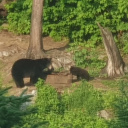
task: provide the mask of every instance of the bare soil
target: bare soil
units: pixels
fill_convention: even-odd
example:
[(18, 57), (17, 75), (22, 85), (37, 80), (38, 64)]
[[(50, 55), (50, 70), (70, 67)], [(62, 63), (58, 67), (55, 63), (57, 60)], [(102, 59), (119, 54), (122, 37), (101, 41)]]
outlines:
[[(29, 35), (17, 35), (10, 32), (5, 31), (1, 31), (0, 34), (0, 53), (5, 55), (0, 55), (0, 72), (2, 76), (3, 82), (3, 84), (5, 87), (12, 86), (12, 89), (10, 90), (10, 94), (15, 95), (19, 95), (25, 89), (23, 88), (21, 89), (17, 88), (12, 78), (11, 74), (11, 70), (13, 63), (17, 60), (21, 58), (24, 58), (29, 44)], [(43, 47), (45, 51), (47, 51), (51, 50), (56, 49), (64, 50), (68, 43), (68, 41), (66, 40), (59, 42), (55, 42), (52, 38), (48, 37), (44, 37), (43, 40)], [(69, 86), (69, 84), (65, 85), (60, 85), (60, 87), (57, 85), (55, 85), (53, 86), (59, 90), (59, 87), (61, 90), (65, 87)], [(34, 85), (30, 86), (28, 86), (28, 93), (31, 93), (35, 88), (35, 86)], [(27, 86), (28, 85), (29, 85), (29, 80), (30, 79), (26, 78), (24, 80)]]
[[(16, 35), (10, 32), (5, 31), (1, 31), (0, 34), (0, 52), (3, 53), (4, 51), (5, 56), (0, 57), (0, 72), (2, 76), (3, 80), (3, 84), (5, 87), (12, 86), (12, 89), (8, 92), (12, 95), (20, 95), (24, 88), (22, 89), (17, 88), (13, 80), (12, 79), (11, 72), (11, 68), (14, 62), (19, 59), (22, 58), (24, 58), (28, 47), (29, 41), (29, 35)], [(65, 40), (65, 41), (56, 42), (52, 39), (49, 37), (44, 37), (43, 40), (43, 44), (44, 50), (49, 51), (47, 50), (57, 49), (64, 50), (68, 43), (69, 42)], [(90, 83), (94, 85), (94, 87), (98, 88), (99, 89), (104, 89), (104, 90), (108, 89), (107, 87), (102, 84), (100, 80), (95, 80), (97, 79), (90, 81)], [(70, 86), (71, 85), (67, 83), (67, 84), (54, 85), (55, 88), (59, 91), (63, 91), (63, 89), (64, 89)], [(35, 90), (35, 86), (29, 86), (28, 89), (28, 93), (31, 93), (33, 89), (34, 90)], [(29, 79), (28, 80), (26, 77), (25, 82), (28, 83)]]

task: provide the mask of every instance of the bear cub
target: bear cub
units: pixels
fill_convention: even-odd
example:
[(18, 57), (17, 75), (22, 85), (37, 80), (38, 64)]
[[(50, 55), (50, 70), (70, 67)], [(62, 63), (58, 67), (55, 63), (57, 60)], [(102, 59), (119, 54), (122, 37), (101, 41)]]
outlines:
[(78, 67), (72, 66), (71, 65), (70, 72), (71, 74), (77, 76), (77, 80), (78, 79), (82, 78), (80, 79), (86, 79), (88, 81), (90, 77), (88, 72), (85, 70)]
[(41, 78), (46, 79), (46, 77), (47, 75), (52, 73), (53, 69), (52, 65), (51, 58), (44, 58), (40, 59), (34, 59), (36, 60), (28, 59), (20, 59), (15, 62), (12, 67), (11, 74), (12, 72), (12, 76), (15, 82), (17, 87), (21, 88), (25, 86), (24, 83), (23, 77), (24, 78), (30, 77), (30, 82), (31, 84), (35, 84), (37, 82), (38, 78)]

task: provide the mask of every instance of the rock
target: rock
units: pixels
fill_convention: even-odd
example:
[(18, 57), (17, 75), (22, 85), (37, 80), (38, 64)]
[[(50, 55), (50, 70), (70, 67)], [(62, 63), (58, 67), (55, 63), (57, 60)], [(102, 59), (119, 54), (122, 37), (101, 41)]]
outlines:
[(0, 54), (0, 58), (5, 57), (12, 56), (16, 54), (16, 53), (20, 53), (21, 52), (20, 48), (16, 45), (4, 46), (4, 42), (3, 45), (1, 41)]
[(68, 84), (72, 83), (72, 75), (70, 74), (59, 73), (57, 74), (52, 74), (47, 76), (46, 83), (53, 84)]
[(3, 56), (7, 57), (8, 55), (9, 57), (9, 52), (5, 51), (3, 51)]
[(62, 67), (65, 69), (63, 70), (69, 70), (71, 66), (75, 65), (74, 61), (73, 60), (73, 55), (71, 53), (63, 51), (55, 50), (53, 50), (49, 52), (49, 55), (52, 55), (50, 56), (52, 59), (52, 64), (54, 68), (54, 69), (58, 69)]
[(109, 120), (113, 118), (113, 114), (111, 110), (102, 110), (100, 111), (96, 114), (100, 117), (106, 119), (104, 120)]
[[(22, 110), (28, 109), (26, 108), (35, 103), (35, 99), (37, 95), (37, 90), (31, 90), (33, 91), (29, 94), (25, 94), (22, 96), (30, 96), (28, 95), (32, 96), (31, 95), (34, 97), (31, 97), (31, 101), (30, 102), (26, 102), (22, 104), (21, 109)], [(26, 87), (27, 86), (23, 87), (26, 88)]]
[(35, 96), (37, 95), (37, 90), (32, 90), (32, 95)]

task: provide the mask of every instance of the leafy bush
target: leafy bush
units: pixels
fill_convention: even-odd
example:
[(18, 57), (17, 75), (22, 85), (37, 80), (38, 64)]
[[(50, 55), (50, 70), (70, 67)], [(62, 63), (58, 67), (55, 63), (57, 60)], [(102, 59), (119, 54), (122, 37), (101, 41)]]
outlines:
[[(37, 89), (37, 98), (35, 102), (35, 108), (36, 106), (38, 110), (36, 114), (31, 114), (27, 116), (24, 117), (23, 121), (19, 124), (21, 128), (32, 128), (39, 127), (48, 128), (50, 124), (53, 120), (56, 121), (54, 120), (59, 120), (61, 116), (60, 112), (61, 112), (60, 100), (58, 96), (58, 94), (54, 88), (49, 85), (44, 83), (44, 80), (40, 79), (39, 80), (36, 85)], [(52, 123), (55, 124), (56, 124), (56, 122)]]
[(10, 4), (6, 5), (6, 9), (7, 9), (9, 14), (8, 14), (7, 18), (9, 25), (9, 30), (16, 33), (21, 34), (26, 34), (30, 33), (30, 23), (32, 8), (31, 10), (32, 5), (32, 1), (30, 0), (18, 0), (16, 1), (15, 1)]
[(0, 31), (4, 29), (5, 28), (1, 25), (6, 22), (6, 18), (4, 18), (0, 17)]
[(29, 114), (34, 112), (35, 109), (31, 108), (32, 109), (21, 109), (21, 108), (23, 104), (23, 103), (28, 102), (30, 101), (30, 97), (32, 96), (23, 96), (23, 95), (26, 91), (25, 89), (19, 97), (13, 96), (6, 96), (7, 91), (12, 87), (9, 87), (5, 89), (0, 89), (0, 127), (3, 128), (10, 128), (15, 125), (19, 123), (22, 119), (22, 117)]
[(96, 114), (98, 110), (102, 109), (102, 98), (101, 93), (93, 89), (93, 87), (86, 82), (84, 81), (78, 86), (75, 85), (70, 88), (70, 94), (68, 90), (63, 93), (65, 94), (59, 95), (53, 87), (48, 85), (44, 83), (44, 81), (40, 79), (37, 84), (37, 99), (35, 104), (38, 108), (38, 112), (36, 114), (32, 114), (28, 116), (24, 117), (24, 121), (20, 127), (23, 128), (28, 127), (26, 128), (37, 127), (52, 128), (50, 127), (57, 128), (71, 128), (79, 127), (77, 128), (85, 127), (85, 126), (89, 128), (90, 127), (100, 128), (102, 126), (107, 126), (106, 122), (102, 119), (98, 118)]
[[(102, 109), (102, 103), (101, 105), (102, 101), (103, 103), (101, 93), (94, 89), (92, 85), (89, 85), (86, 81), (82, 81), (80, 85), (79, 86), (77, 85), (72, 86), (70, 90), (74, 92), (70, 93), (68, 92), (63, 95), (64, 102), (65, 102), (64, 104), (66, 105), (65, 108), (68, 107), (67, 109), (68, 111), (73, 110), (82, 109), (83, 113), (85, 111), (87, 115), (95, 115), (98, 110)], [(67, 96), (68, 94), (68, 98)]]
[[(128, 89), (128, 84), (127, 80), (118, 80), (116, 81), (109, 82), (105, 83), (108, 84), (110, 85), (108, 86), (113, 88), (106, 92), (105, 92), (103, 96), (104, 104), (104, 108), (106, 109), (110, 108), (109, 109), (113, 110), (114, 117), (113, 118), (109, 123), (109, 124), (111, 127), (112, 128), (127, 128), (128, 126), (128, 121), (127, 123), (128, 117), (128, 96), (128, 92), (127, 87)], [(112, 85), (113, 83), (113, 87)]]
[[(95, 45), (98, 43), (101, 38), (99, 29), (97, 25), (97, 22), (101, 23), (104, 26), (111, 28), (111, 31), (116, 34), (120, 32), (121, 31), (127, 31), (128, 29), (128, 25), (127, 21), (128, 15), (128, 11), (127, 7), (128, 5), (127, 1), (121, 0), (112, 0), (114, 1), (106, 0), (94, 0), (96, 1), (88, 0), (80, 0), (78, 1), (74, 0), (62, 1), (48, 0), (50, 1), (45, 1), (43, 15), (43, 31), (44, 35), (49, 35), (57, 39), (61, 39), (63, 37), (67, 37), (72, 41), (86, 41), (91, 40), (92, 44)], [(30, 32), (30, 21), (32, 2), (31, 0), (19, 0), (5, 7), (8, 9), (9, 14), (7, 18), (10, 26), (10, 30), (15, 32), (18, 33), (22, 33), (26, 34)]]
[(117, 118), (117, 125), (121, 128), (122, 127), (123, 128), (127, 128), (128, 126), (128, 120), (127, 122), (128, 118), (128, 92), (127, 88), (128, 86), (128, 82), (126, 81), (121, 80), (121, 82), (120, 80), (118, 84), (120, 85), (119, 91), (120, 89), (119, 94), (119, 95), (120, 96), (116, 97), (115, 101), (116, 101), (114, 105), (115, 114)]
[(37, 85), (37, 90), (38, 94), (36, 102), (37, 107), (39, 108), (39, 112), (42, 113), (47, 113), (45, 114), (52, 112), (50, 111), (57, 113), (58, 115), (60, 110), (59, 106), (60, 108), (60, 103), (58, 94), (54, 88), (49, 85), (42, 86), (44, 85), (44, 82), (41, 78), (38, 83), (37, 81), (36, 87)]
[(125, 54), (128, 54), (128, 49), (127, 51), (128, 47), (128, 32), (124, 32), (121, 38), (120, 39), (120, 47), (122, 48), (122, 52)]
[[(44, 83), (44, 81), (40, 79), (37, 84), (37, 97), (35, 105), (38, 109), (37, 113), (28, 115), (23, 118), (19, 123), (19, 124), (15, 125), (14, 128), (36, 128), (68, 128), (81, 128), (85, 127), (90, 128), (94, 127), (95, 128), (124, 128), (128, 127), (127, 118), (128, 118), (127, 114), (128, 103), (127, 105), (128, 100), (127, 91), (127, 86), (128, 86), (126, 82), (120, 81), (119, 80), (118, 85), (120, 85), (121, 89), (116, 91), (109, 90), (107, 91), (99, 91), (95, 90), (92, 86), (85, 81), (80, 81), (82, 82), (78, 85), (73, 85), (62, 94), (60, 96), (53, 87), (48, 85)], [(97, 112), (98, 112), (105, 109), (109, 109), (113, 110), (114, 116), (109, 120), (105, 120), (105, 119), (98, 116), (97, 117)]]
[(0, 25), (2, 25), (3, 21), (3, 20), (0, 19)]

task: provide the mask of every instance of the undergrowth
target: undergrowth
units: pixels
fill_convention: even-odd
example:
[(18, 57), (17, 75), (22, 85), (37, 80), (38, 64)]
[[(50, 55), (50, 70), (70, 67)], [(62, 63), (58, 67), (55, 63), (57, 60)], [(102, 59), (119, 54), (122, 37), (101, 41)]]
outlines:
[[(127, 117), (128, 113), (127, 110), (128, 106), (127, 101), (128, 103), (127, 90), (124, 88), (128, 85), (122, 81), (120, 81), (120, 87), (121, 87), (118, 91), (112, 92), (112, 90), (111, 90), (107, 92), (102, 91), (98, 91), (94, 89), (92, 85), (85, 81), (80, 81), (82, 82), (78, 85), (74, 84), (62, 94), (61, 95), (57, 93), (55, 89), (51, 86), (44, 83), (44, 81), (40, 79), (36, 85), (37, 89), (37, 98), (35, 104), (35, 105), (38, 109), (38, 111), (36, 114), (32, 114), (25, 116), (19, 124), (20, 125), (15, 125), (15, 127), (13, 128), (19, 128), (17, 127), (24, 128), (56, 128), (104, 128), (127, 128), (128, 124), (127, 121)], [(107, 110), (105, 109), (109, 110), (109, 109), (113, 111), (113, 117), (108, 120), (105, 120), (105, 119), (98, 116), (97, 113), (102, 110)]]

